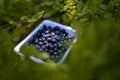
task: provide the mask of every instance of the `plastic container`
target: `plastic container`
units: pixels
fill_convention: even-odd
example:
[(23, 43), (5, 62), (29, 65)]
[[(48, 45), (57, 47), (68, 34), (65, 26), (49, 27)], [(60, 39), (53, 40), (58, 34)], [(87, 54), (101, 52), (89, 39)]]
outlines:
[[(77, 39), (76, 35), (76, 31), (70, 27), (59, 23), (54, 22), (50, 20), (45, 20), (41, 22), (38, 27), (37, 27), (23, 40), (17, 45), (14, 49), (15, 52), (22, 57), (26, 56), (23, 54), (25, 53), (21, 53), (20, 49), (24, 44), (28, 42), (33, 35), (37, 33), (38, 30), (43, 28), (43, 25), (50, 26), (52, 27), (59, 26), (60, 29), (65, 29), (68, 34), (68, 36), (71, 36), (75, 38), (73, 39), (72, 43), (65, 52), (61, 59), (57, 62), (55, 63), (60, 64), (65, 60), (69, 53), (73, 45), (76, 41)], [(46, 62), (41, 59), (37, 58), (33, 56), (30, 56), (30, 59), (35, 62), (40, 63), (46, 64), (48, 62)]]

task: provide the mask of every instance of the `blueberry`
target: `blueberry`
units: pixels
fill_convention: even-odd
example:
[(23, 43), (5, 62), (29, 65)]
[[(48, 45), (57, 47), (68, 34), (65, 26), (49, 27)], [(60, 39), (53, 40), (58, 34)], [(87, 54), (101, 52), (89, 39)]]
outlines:
[(43, 30), (46, 30), (47, 29), (46, 25), (43, 25)]
[(53, 51), (54, 47), (54, 46), (50, 44), (49, 45), (49, 49), (52, 49)]
[(60, 40), (59, 36), (55, 36), (55, 38), (57, 41), (61, 41)]
[(52, 29), (55, 31), (59, 31), (61, 29), (57, 26)]
[(60, 43), (56, 44), (59, 46), (57, 47), (62, 47), (62, 44)]
[(51, 26), (48, 26), (47, 29), (48, 30), (51, 32), (52, 30)]
[(49, 43), (53, 40), (51, 38), (47, 38), (47, 40)]
[(66, 35), (65, 40), (68, 40), (68, 36), (67, 37)]
[(42, 39), (41, 38), (37, 39), (40, 41), (38, 42), (42, 42)]
[(43, 44), (47, 44), (48, 42), (47, 41), (43, 41)]
[(48, 38), (47, 37), (46, 33), (45, 35), (43, 35), (44, 38)]
[(55, 43), (52, 45), (55, 47), (57, 47), (57, 44)]
[(41, 42), (39, 42), (38, 45), (41, 46), (44, 44)]
[(40, 43), (39, 42), (38, 38), (36, 38), (34, 42), (36, 44)]
[(56, 47), (55, 46), (54, 51), (57, 51), (59, 49)]
[(58, 35), (60, 35), (60, 32), (58, 31), (53, 32)]
[(45, 34), (46, 33), (41, 33), (41, 36), (44, 36)]
[(68, 36), (68, 33), (66, 31), (65, 36)]
[(51, 37), (51, 34), (46, 34), (47, 39), (49, 37)]
[(48, 42), (46, 45), (45, 43), (46, 48), (50, 47), (49, 46)]
[(36, 35), (39, 37), (41, 37), (42, 30), (39, 30)]
[(39, 48), (39, 51), (43, 51), (43, 49), (41, 48)]
[(63, 37), (66, 37), (66, 34), (62, 34)]
[(59, 55), (62, 51), (63, 50), (58, 50)]
[(48, 50), (48, 51), (51, 55), (53, 52), (53, 50)]
[(41, 38), (43, 42), (44, 41), (47, 40), (43, 37)]
[(56, 39), (54, 39), (50, 40), (54, 43), (56, 42)]
[(53, 53), (54, 57), (55, 56), (59, 54), (56, 52)]
[(41, 48), (44, 49), (46, 48), (45, 45), (42, 45)]
[(50, 30), (46, 30), (45, 33), (46, 34), (50, 33)]
[(45, 51), (48, 52), (48, 49), (46, 47)]
[(67, 32), (63, 29), (61, 29), (61, 33), (65, 33)]
[(53, 32), (52, 31), (51, 36), (55, 36), (55, 33)]

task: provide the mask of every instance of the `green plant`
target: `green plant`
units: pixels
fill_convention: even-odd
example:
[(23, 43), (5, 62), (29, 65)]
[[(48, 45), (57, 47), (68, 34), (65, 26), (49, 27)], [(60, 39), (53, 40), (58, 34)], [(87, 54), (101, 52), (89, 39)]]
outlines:
[[(120, 0), (0, 0), (0, 80), (22, 80), (20, 79), (29, 80), (64, 80), (119, 80), (120, 78), (120, 62), (119, 64), (120, 56), (120, 35)], [(64, 63), (60, 65), (56, 65), (54, 62), (50, 62), (50, 63), (46, 65), (40, 64), (33, 62), (27, 58), (22, 58), (20, 59), (18, 55), (13, 52), (13, 48), (23, 39), (44, 19), (50, 19), (63, 24), (71, 26), (75, 29), (77, 30), (77, 34), (78, 38), (77, 42), (73, 47), (71, 52), (67, 59)]]

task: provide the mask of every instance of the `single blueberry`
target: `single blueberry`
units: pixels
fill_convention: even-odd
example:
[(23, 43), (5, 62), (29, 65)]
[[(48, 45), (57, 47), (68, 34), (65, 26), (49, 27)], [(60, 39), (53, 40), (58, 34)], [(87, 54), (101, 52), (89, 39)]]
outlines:
[(61, 29), (61, 33), (65, 33), (67, 32), (63, 29)]
[(46, 25), (43, 25), (43, 30), (46, 30), (47, 29)]
[(56, 42), (56, 39), (52, 38), (54, 39), (50, 40), (54, 43)]
[(55, 47), (59, 46), (55, 43), (52, 45)]
[(66, 31), (65, 36), (68, 36), (68, 33)]
[(39, 48), (39, 51), (43, 51), (43, 49), (41, 48)]
[(56, 47), (55, 46), (54, 51), (57, 51), (59, 49)]
[(62, 44), (61, 43), (57, 43), (58, 48), (59, 47), (62, 47)]
[(38, 45), (41, 46), (43, 45), (43, 42), (39, 42)]
[(40, 43), (39, 42), (38, 38), (36, 38), (34, 42), (36, 44)]
[(46, 33), (41, 33), (41, 36), (44, 36), (45, 34)]
[(43, 42), (44, 41), (47, 40), (43, 37), (41, 38)]
[(38, 37), (41, 37), (42, 30), (38, 30), (37, 33), (36, 33)]
[(50, 26), (48, 26), (47, 29), (48, 30), (51, 32), (52, 31), (52, 27)]
[(51, 38), (47, 38), (47, 40), (49, 43), (53, 40)]
[(49, 46), (48, 42), (46, 45), (45, 43), (46, 48), (50, 47)]
[(55, 39), (58, 41), (60, 41), (60, 37), (59, 36), (55, 36)]
[(58, 50), (59, 55), (61, 52), (62, 54), (62, 50)]
[(54, 33), (58, 35), (60, 35), (60, 31), (55, 31)]
[(50, 33), (50, 30), (46, 30), (44, 33), (46, 34)]
[(51, 34), (46, 34), (47, 39), (49, 37), (51, 37)]
[(43, 35), (44, 38), (48, 38), (47, 37), (46, 33), (45, 35)]
[(56, 52), (53, 53), (54, 57), (55, 56), (59, 54)]
[(42, 42), (42, 39), (41, 38), (37, 39), (40, 41), (38, 42)]
[(51, 55), (53, 52), (53, 50), (48, 50), (48, 51)]
[(45, 45), (42, 45), (41, 48), (44, 49), (46, 48)]
[(53, 32), (51, 32), (51, 36), (55, 36), (55, 33)]
[(48, 49), (46, 47), (45, 51), (48, 52)]
[(47, 41), (43, 41), (43, 44), (47, 44), (48, 42)]
[(49, 46), (50, 47), (48, 48), (53, 50), (54, 48), (54, 46), (50, 43), (48, 43)]
[(56, 26), (52, 29), (55, 31), (59, 31), (61, 29), (57, 26)]

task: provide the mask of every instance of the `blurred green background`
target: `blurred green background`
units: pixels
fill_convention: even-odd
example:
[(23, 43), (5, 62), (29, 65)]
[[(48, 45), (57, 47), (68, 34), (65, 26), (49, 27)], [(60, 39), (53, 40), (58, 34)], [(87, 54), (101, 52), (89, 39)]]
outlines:
[[(120, 61), (120, 0), (0, 0), (0, 80), (120, 80), (120, 64), (119, 59)], [(13, 48), (32, 31), (41, 21), (46, 20), (44, 19), (49, 19), (63, 24), (68, 25), (76, 29), (78, 38), (77, 42), (73, 47), (69, 55), (63, 64), (59, 65), (57, 65), (54, 63), (50, 63), (46, 65), (40, 64), (38, 64), (32, 61), (28, 58), (27, 57), (23, 60), (21, 60), (19, 56), (13, 52)]]

